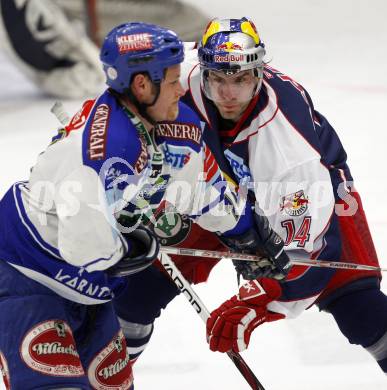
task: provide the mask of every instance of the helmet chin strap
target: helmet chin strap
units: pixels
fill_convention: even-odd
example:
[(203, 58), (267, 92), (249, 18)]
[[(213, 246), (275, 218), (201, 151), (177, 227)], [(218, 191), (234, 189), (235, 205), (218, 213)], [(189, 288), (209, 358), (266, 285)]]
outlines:
[(257, 84), (254, 89), (252, 94), (252, 98), (253, 98), (257, 95), (258, 95), (259, 92), (262, 86), (263, 79), (261, 78), (259, 78)]

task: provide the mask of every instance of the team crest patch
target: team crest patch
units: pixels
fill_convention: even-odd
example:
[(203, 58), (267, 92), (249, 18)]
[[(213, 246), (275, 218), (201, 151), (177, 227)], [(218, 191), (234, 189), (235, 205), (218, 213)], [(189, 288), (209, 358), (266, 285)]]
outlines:
[(156, 222), (154, 228), (155, 234), (159, 237), (161, 245), (171, 246), (176, 245), (180, 243), (188, 236), (191, 229), (192, 223), (188, 216), (179, 214), (174, 212), (164, 212), (156, 216)]
[(303, 189), (294, 193), (282, 197), (280, 208), (280, 211), (285, 211), (288, 215), (293, 216), (299, 216), (303, 214), (307, 211), (308, 207), (309, 200), (305, 195)]
[(66, 322), (59, 320), (49, 320), (38, 324), (28, 331), (21, 344), (20, 353), (22, 359), (26, 365), (36, 371), (43, 373), (47, 375), (65, 377), (75, 377), (84, 375), (84, 371), (75, 345), (75, 341), (71, 330)]
[(100, 390), (128, 390), (132, 384), (133, 380), (133, 376), (131, 366), (129, 353), (127, 351), (125, 339), (122, 330), (120, 330), (110, 343), (102, 349), (92, 361), (88, 369), (88, 377), (93, 389)]
[(9, 390), (11, 389), (10, 384), (10, 378), (8, 366), (7, 362), (3, 353), (0, 350), (0, 377), (3, 381), (7, 390)]

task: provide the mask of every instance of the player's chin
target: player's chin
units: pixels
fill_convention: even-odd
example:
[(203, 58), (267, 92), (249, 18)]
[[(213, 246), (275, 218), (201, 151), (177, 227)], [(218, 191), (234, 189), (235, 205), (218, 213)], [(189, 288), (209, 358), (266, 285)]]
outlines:
[(239, 112), (227, 110), (219, 110), (220, 113), (223, 118), (227, 120), (237, 121), (240, 116)]
[(173, 121), (177, 119), (179, 113), (179, 109), (178, 104), (175, 105), (170, 107), (169, 111), (168, 109), (167, 120), (169, 121)]

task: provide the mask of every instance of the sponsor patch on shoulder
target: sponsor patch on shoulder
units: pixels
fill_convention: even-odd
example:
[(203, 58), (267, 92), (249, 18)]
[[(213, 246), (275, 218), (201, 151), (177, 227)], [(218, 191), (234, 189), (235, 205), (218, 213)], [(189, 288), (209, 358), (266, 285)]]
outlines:
[(105, 158), (106, 140), (106, 136), (110, 111), (109, 106), (104, 103), (97, 106), (94, 115), (90, 125), (90, 130), (88, 144), (88, 148), (89, 158), (92, 160), (99, 160)]
[(308, 207), (309, 200), (305, 195), (303, 189), (296, 192), (282, 197), (280, 207), (280, 211), (284, 211), (287, 214), (291, 216), (299, 216), (303, 214), (307, 211)]
[(23, 361), (32, 369), (47, 375), (62, 377), (74, 377), (83, 376), (84, 372), (76, 346), (72, 332), (68, 324), (61, 320), (47, 320), (36, 325), (27, 332), (22, 341), (20, 348), (20, 354)]

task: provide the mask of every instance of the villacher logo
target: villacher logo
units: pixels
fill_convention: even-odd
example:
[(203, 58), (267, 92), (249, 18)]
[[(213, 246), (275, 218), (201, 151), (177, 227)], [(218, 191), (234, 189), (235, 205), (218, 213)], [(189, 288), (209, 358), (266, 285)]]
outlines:
[(100, 390), (128, 390), (132, 384), (133, 380), (133, 376), (131, 366), (129, 353), (127, 352), (125, 339), (122, 330), (120, 330), (110, 343), (101, 350), (94, 358), (90, 364), (88, 370), (88, 377), (93, 389)]
[(28, 331), (23, 340), (20, 349), (20, 354), (22, 359), (28, 366), (34, 370), (48, 375), (64, 377), (84, 376), (84, 372), (77, 350), (76, 352), (75, 341), (71, 330), (66, 322), (59, 320), (49, 320), (38, 324)]

